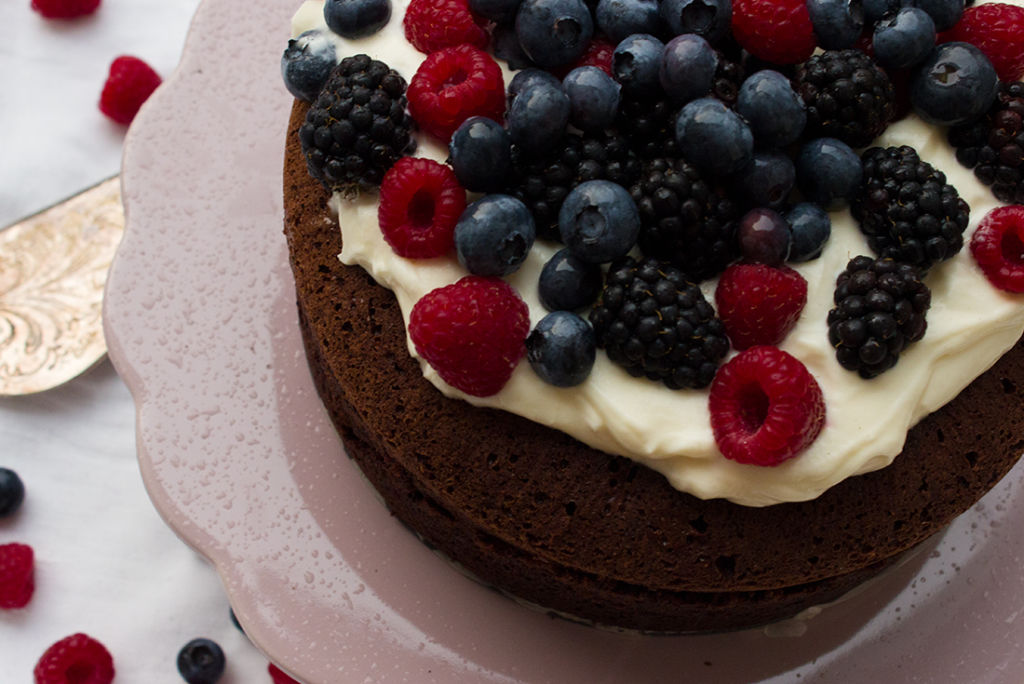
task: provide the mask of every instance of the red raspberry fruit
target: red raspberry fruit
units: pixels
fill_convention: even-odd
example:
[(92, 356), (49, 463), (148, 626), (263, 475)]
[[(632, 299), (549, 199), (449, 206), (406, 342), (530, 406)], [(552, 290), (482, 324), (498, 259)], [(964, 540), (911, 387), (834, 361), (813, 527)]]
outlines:
[(32, 0), (31, 7), (45, 18), (68, 19), (87, 15), (96, 11), (100, 4), (101, 0)]
[(808, 60), (816, 46), (816, 39), (805, 0), (733, 0), (732, 28), (734, 36), (739, 44), (751, 54), (763, 60), (777, 64), (795, 64)]
[(16, 543), (0, 545), (0, 609), (15, 609), (25, 607), (31, 600), (34, 590), (34, 556), (33, 549), (28, 545)]
[(452, 250), (455, 224), (466, 207), (466, 195), (451, 168), (429, 159), (404, 157), (397, 161), (384, 177), (381, 185), (378, 221), (385, 240), (399, 256), (410, 258), (430, 258), (443, 255)]
[(478, 22), (470, 10), (467, 0), (411, 0), (405, 14), (403, 25), (406, 38), (412, 45), (422, 52), (428, 54), (444, 48), (464, 44), (469, 44), (482, 49), (487, 47), (489, 40), (489, 34)]
[(130, 124), (142, 105), (161, 83), (161, 77), (147, 64), (138, 58), (129, 56), (120, 56), (112, 62), (108, 77), (102, 90), (99, 107), (104, 114), (114, 121), (121, 124)]
[(53, 644), (43, 654), (34, 669), (35, 684), (108, 684), (113, 681), (115, 672), (111, 655), (101, 643), (86, 634), (76, 633)]
[(272, 663), (269, 663), (267, 670), (271, 677), (273, 684), (299, 684), (298, 682), (282, 671)]
[(500, 68), (489, 54), (471, 45), (459, 45), (431, 53), (423, 62), (410, 82), (407, 93), (410, 114), (423, 130), (447, 142), (461, 123), (471, 116), (478, 115), (502, 122), (505, 109), (504, 81)]
[(778, 345), (795, 325), (807, 301), (807, 283), (801, 275), (789, 267), (773, 267), (762, 264), (753, 263), (732, 265), (721, 274), (715, 293), (716, 307), (733, 347), (740, 350), (759, 345)]
[(1024, 206), (1012, 205), (997, 208), (989, 212), (981, 221), (973, 234), (970, 244), (970, 250), (975, 260), (994, 287), (1013, 293), (1024, 293)]
[(770, 346), (756, 346), (742, 352), (720, 368), (710, 387), (709, 404), (712, 430), (718, 447), (725, 457), (740, 463), (764, 466), (777, 465), (795, 456), (816, 439), (825, 421), (825, 404), (819, 385), (803, 364), (792, 355)]
[(967, 8), (959, 21), (953, 28), (939, 35), (938, 42), (960, 41), (970, 43), (977, 47), (989, 58), (1002, 81), (1011, 82), (1019, 80), (1024, 72), (1024, 43), (1020, 40), (1024, 32), (1024, 8), (1004, 3), (994, 2)]
[(513, 288), (500, 278), (472, 276), (464, 277), (454, 284), (435, 289), (427, 294), (415, 304), (410, 314), (409, 333), (418, 353), (434, 368), (445, 382), (469, 395), (490, 396), (501, 390), (525, 353), (525, 338), (530, 333), (529, 308)]
[(583, 66), (595, 66), (601, 69), (610, 76), (614, 77), (612, 71), (612, 63), (615, 45), (601, 38), (592, 39), (583, 55), (570, 66), (553, 70), (554, 74), (560, 78), (564, 78), (572, 69)]

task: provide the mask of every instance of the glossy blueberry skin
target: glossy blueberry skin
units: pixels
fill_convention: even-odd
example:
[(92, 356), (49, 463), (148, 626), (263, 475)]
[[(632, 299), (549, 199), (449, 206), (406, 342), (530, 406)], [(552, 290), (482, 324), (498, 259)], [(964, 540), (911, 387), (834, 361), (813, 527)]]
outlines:
[(643, 33), (652, 34), (659, 32), (662, 23), (657, 0), (599, 0), (596, 7), (595, 16), (598, 28), (614, 43), (620, 42), (627, 37), (633, 34)]
[(333, 42), (320, 30), (311, 30), (302, 33), (297, 38), (289, 40), (287, 48), (283, 52), (281, 60), (281, 72), (284, 83), (289, 92), (296, 98), (307, 101), (314, 101), (336, 64), (336, 52)]
[(784, 216), (790, 227), (792, 242), (788, 261), (797, 262), (809, 261), (819, 257), (831, 235), (831, 221), (828, 213), (816, 204), (808, 202), (802, 202), (795, 206)]
[(554, 311), (541, 319), (526, 340), (527, 359), (538, 376), (547, 383), (560, 387), (572, 387), (580, 384), (589, 376), (596, 358), (596, 337), (589, 323), (578, 315), (568, 311)]
[(515, 23), (521, 46), (528, 57), (541, 67), (550, 68), (570, 64), (584, 53), (593, 35), (594, 27), (592, 16), (587, 6), (580, 0), (523, 0), (516, 15)]
[(392, 10), (390, 0), (326, 0), (324, 7), (324, 18), (329, 28), (337, 34), (350, 39), (363, 37), (374, 34), (389, 22)]
[(665, 44), (659, 74), (659, 79), (663, 89), (670, 97), (680, 103), (685, 103), (706, 95), (710, 91), (718, 64), (718, 56), (707, 40), (696, 34), (686, 34), (675, 37)]
[(566, 196), (559, 213), (559, 231), (563, 242), (578, 259), (591, 263), (604, 263), (626, 255), (635, 244), (640, 230), (640, 222), (637, 208), (628, 191), (618, 184), (604, 180), (592, 180), (579, 184)]
[(586, 262), (574, 256), (569, 248), (563, 248), (554, 254), (545, 264), (539, 277), (538, 294), (542, 305), (550, 311), (577, 311), (592, 305), (600, 292), (602, 285), (602, 274), (600, 265)]
[(588, 132), (598, 132), (610, 126), (615, 120), (618, 110), (621, 86), (600, 68), (593, 66), (584, 66), (573, 69), (563, 78), (562, 87), (570, 101), (570, 122), (579, 129)]
[(534, 85), (543, 84), (556, 88), (561, 88), (561, 81), (555, 76), (549, 72), (539, 68), (533, 67), (529, 67), (517, 72), (510, 81), (507, 88), (507, 96), (510, 104), (517, 95)]
[(511, 141), (508, 133), (501, 124), (485, 117), (475, 116), (464, 121), (454, 133), (449, 144), (449, 160), (459, 182), (465, 189), (476, 192), (493, 192), (502, 188), (511, 168)]
[(757, 208), (751, 210), (742, 217), (737, 227), (737, 238), (742, 256), (747, 261), (774, 266), (781, 266), (789, 258), (792, 240), (788, 223), (778, 212), (767, 208)]
[(491, 34), (491, 48), (496, 58), (506, 61), (510, 70), (525, 70), (535, 66), (532, 61), (523, 51), (513, 25), (509, 23), (494, 24)]
[(999, 83), (997, 73), (988, 58), (975, 46), (961, 42), (951, 42), (936, 46), (915, 71), (910, 84), (910, 99), (916, 113), (929, 123), (944, 126), (951, 126), (968, 122), (979, 117), (987, 111), (997, 95)]
[(637, 94), (652, 94), (660, 91), (660, 71), (665, 44), (653, 35), (647, 34), (635, 34), (626, 38), (617, 45), (613, 52), (612, 63), (612, 72), (615, 79), (629, 92)]
[(521, 1), (522, 0), (468, 0), (469, 9), (476, 14), (499, 24), (506, 23), (513, 21)]
[(844, 207), (857, 192), (861, 182), (863, 171), (860, 157), (845, 143), (835, 138), (818, 138), (805, 143), (801, 148), (796, 158), (797, 183), (805, 198), (820, 205), (823, 209), (832, 210)]
[(755, 143), (759, 148), (779, 148), (789, 145), (799, 139), (806, 125), (806, 111), (804, 101), (794, 90), (789, 79), (779, 72), (772, 70), (762, 70), (756, 72), (744, 80), (739, 89), (736, 106), (736, 111), (747, 120), (753, 134)]
[(882, 19), (876, 26), (872, 40), (872, 46), (876, 61), (883, 67), (899, 69), (909, 68), (921, 62), (929, 55), (935, 44), (936, 34), (935, 25), (931, 17), (921, 9), (912, 7), (904, 7), (895, 14)]
[(540, 82), (531, 85), (514, 97), (508, 111), (507, 120), (508, 131), (512, 142), (525, 150), (536, 153), (547, 151), (563, 137), (571, 112), (570, 100), (561, 87), (561, 83), (556, 80), (554, 85)]
[(901, 0), (863, 0), (862, 5), (865, 23), (870, 25), (876, 22), (887, 14), (896, 10), (901, 6)]
[(524, 204), (516, 198), (501, 194), (489, 194), (470, 204), (460, 217), (455, 227), (454, 237), (458, 261), (471, 273), (484, 276), (504, 276), (517, 270), (528, 255), (536, 236), (535, 224), (532, 215)]
[(24, 486), (22, 481), (15, 471), (7, 468), (0, 468), (0, 518), (12, 515), (19, 509), (24, 499), (25, 491)]
[(794, 163), (789, 155), (778, 151), (769, 150), (755, 152), (749, 164), (739, 171), (734, 179), (737, 186), (750, 206), (774, 208), (778, 208), (786, 202), (795, 183), (796, 173)]
[(937, 32), (945, 31), (950, 29), (961, 19), (965, 6), (964, 0), (902, 0), (900, 5), (920, 8), (932, 18)]
[(177, 668), (183, 679), (189, 684), (215, 684), (220, 678), (225, 668), (226, 663), (224, 653), (218, 644), (210, 639), (202, 638), (197, 638), (186, 644), (179, 652), (177, 658)]
[(807, 0), (806, 4), (815, 36), (823, 49), (845, 49), (853, 46), (861, 35), (864, 25), (864, 12), (861, 0)]
[(673, 36), (691, 33), (704, 37), (713, 45), (726, 35), (730, 29), (732, 14), (732, 0), (662, 0), (660, 7), (661, 14)]
[(685, 105), (677, 118), (675, 133), (680, 150), (686, 158), (699, 167), (717, 175), (726, 176), (737, 172), (748, 164), (753, 154), (753, 135), (747, 123), (737, 114), (715, 98), (700, 98)]

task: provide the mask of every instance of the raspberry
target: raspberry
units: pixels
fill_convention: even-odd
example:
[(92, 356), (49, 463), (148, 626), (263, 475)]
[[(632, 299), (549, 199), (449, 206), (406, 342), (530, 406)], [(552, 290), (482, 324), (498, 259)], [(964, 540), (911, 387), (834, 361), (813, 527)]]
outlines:
[(997, 288), (1014, 293), (1024, 293), (1024, 206), (1014, 205), (997, 208), (988, 213), (979, 224), (970, 242), (970, 250), (975, 260), (991, 283)]
[(732, 27), (736, 41), (753, 56), (775, 64), (795, 64), (808, 60), (817, 45), (810, 17), (804, 0), (735, 0), (733, 4)]
[(733, 347), (742, 350), (758, 345), (776, 345), (780, 343), (796, 323), (807, 301), (807, 283), (801, 275), (789, 267), (774, 267), (754, 263), (733, 265), (726, 269), (720, 278), (715, 293), (716, 307)]
[(272, 663), (269, 663), (267, 669), (271, 677), (273, 684), (299, 684), (298, 682), (282, 671)]
[(756, 346), (742, 352), (720, 368), (710, 388), (709, 403), (712, 430), (718, 447), (725, 457), (740, 463), (765, 466), (777, 465), (795, 456), (816, 439), (825, 421), (825, 404), (820, 388), (815, 379), (798, 359), (772, 346)]
[(529, 312), (525, 303), (511, 286), (496, 277), (465, 276), (454, 284), (435, 289), (427, 294), (415, 304), (410, 314), (409, 333), (417, 351), (449, 385), (473, 396), (488, 396), (496, 393), (502, 388), (525, 353), (525, 340), (530, 330)]
[(421, 65), (412, 79), (407, 92), (410, 113), (423, 130), (446, 141), (464, 120), (478, 114), (501, 123), (505, 109), (505, 94), (503, 77), (499, 66), (487, 53), (470, 45), (459, 45), (431, 53)]
[(35, 684), (108, 684), (113, 681), (115, 672), (111, 655), (102, 644), (86, 634), (76, 633), (53, 644), (43, 654), (34, 668)]
[(385, 240), (399, 256), (410, 258), (430, 258), (443, 255), (452, 249), (455, 224), (466, 207), (466, 195), (450, 167), (428, 159), (404, 157), (396, 162), (383, 178), (378, 213), (379, 224)]
[(142, 105), (161, 83), (161, 77), (147, 64), (138, 58), (129, 56), (120, 56), (112, 62), (108, 77), (102, 90), (99, 107), (104, 114), (114, 121), (121, 124), (130, 124)]
[(34, 556), (33, 549), (28, 545), (16, 543), (0, 545), (0, 609), (15, 609), (25, 607), (31, 599), (34, 591)]
[(87, 15), (96, 11), (100, 4), (101, 0), (32, 0), (31, 7), (45, 18), (52, 19), (69, 19)]
[(488, 47), (489, 35), (477, 22), (470, 10), (467, 0), (411, 0), (407, 9), (403, 24), (406, 38), (411, 44), (423, 53), (428, 54), (444, 48), (464, 44), (469, 44), (482, 49)]
[(961, 19), (951, 30), (940, 34), (938, 42), (960, 41), (975, 45), (989, 58), (998, 73), (1000, 80), (1008, 82), (1019, 80), (1024, 72), (1024, 45), (1019, 38), (1024, 32), (1024, 8), (1004, 3), (995, 2), (972, 7), (965, 10)]
[(612, 44), (603, 38), (593, 38), (582, 56), (568, 67), (553, 70), (554, 74), (560, 78), (564, 78), (572, 69), (583, 66), (595, 66), (603, 70), (610, 76), (614, 77), (612, 70), (612, 59), (616, 45)]

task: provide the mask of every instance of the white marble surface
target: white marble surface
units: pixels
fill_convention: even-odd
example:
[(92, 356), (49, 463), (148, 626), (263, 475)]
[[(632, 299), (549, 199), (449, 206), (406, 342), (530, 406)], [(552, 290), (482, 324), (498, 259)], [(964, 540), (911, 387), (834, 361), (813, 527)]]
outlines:
[[(37, 659), (52, 642), (81, 630), (104, 642), (115, 660), (116, 682), (156, 684), (182, 682), (174, 664), (179, 647), (198, 635), (220, 642), (229, 662), (221, 684), (257, 684), (270, 681), (266, 660), (232, 624), (220, 581), (209, 564), (186, 546), (165, 526), (146, 495), (136, 463), (134, 426), (135, 410), (130, 394), (107, 360), (88, 373), (59, 388), (38, 395), (0, 399), (0, 465), (17, 470), (26, 485), (26, 502), (15, 517), (0, 520), (0, 544), (19, 542), (31, 545), (36, 552), (36, 592), (27, 609), (0, 612), (0, 683), (29, 683)], [(118, 172), (125, 128), (107, 120), (96, 106), (111, 60), (124, 53), (141, 57), (166, 78), (176, 66), (197, 0), (104, 0), (96, 15), (73, 21), (48, 21), (30, 9), (30, 0), (0, 1), (0, 228)]]

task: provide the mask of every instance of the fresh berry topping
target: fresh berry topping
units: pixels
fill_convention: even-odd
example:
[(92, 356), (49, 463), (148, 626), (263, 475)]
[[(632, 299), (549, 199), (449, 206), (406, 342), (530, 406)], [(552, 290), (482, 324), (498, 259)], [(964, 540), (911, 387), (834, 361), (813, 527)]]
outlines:
[(508, 125), (509, 137), (517, 149), (531, 155), (542, 156), (550, 152), (563, 139), (572, 111), (572, 104), (568, 96), (558, 81), (552, 82), (537, 78), (532, 80), (513, 96), (508, 110)]
[(273, 684), (299, 684), (298, 682), (289, 676), (272, 663), (269, 663), (267, 669), (271, 677)]
[(662, 19), (659, 13), (659, 0), (598, 0), (594, 13), (597, 29), (617, 44), (628, 36), (636, 34), (652, 34), (660, 32)]
[(455, 244), (459, 263), (471, 273), (484, 276), (504, 276), (516, 271), (527, 257), (536, 237), (535, 225), (529, 210), (520, 200), (506, 194), (489, 194), (469, 205), (458, 219), (454, 234)]
[(702, 169), (716, 175), (725, 176), (738, 171), (748, 164), (753, 154), (753, 135), (746, 121), (717, 98), (701, 98), (690, 102), (683, 107), (676, 121), (675, 134), (679, 149), (686, 158)]
[(789, 225), (782, 216), (772, 209), (756, 208), (747, 212), (740, 220), (737, 226), (737, 240), (741, 255), (746, 261), (780, 267), (788, 258), (791, 247), (791, 233)]
[[(712, 44), (716, 44), (728, 34), (732, 17), (732, 2), (728, 0), (661, 0), (660, 12), (672, 35), (695, 34), (702, 36)], [(648, 31), (648, 33), (656, 33), (659, 31)]]
[(516, 15), (515, 27), (520, 44), (526, 54), (533, 62), (542, 67), (551, 68), (572, 64), (584, 54), (595, 31), (591, 12), (583, 0), (523, 0)]
[(391, 17), (391, 0), (326, 0), (323, 10), (325, 22), (332, 32), (349, 39), (356, 39), (374, 34), (386, 25)]
[(33, 549), (27, 545), (18, 543), (0, 544), (0, 609), (15, 609), (25, 607), (31, 600), (34, 590), (34, 556)]
[(935, 26), (931, 17), (922, 9), (915, 7), (904, 7), (899, 12), (885, 18), (877, 24), (872, 39), (872, 53), (880, 65), (888, 69), (906, 69), (922, 62), (934, 47), (936, 36)]
[(83, 633), (76, 633), (52, 644), (41, 656), (34, 669), (35, 684), (108, 684), (113, 681), (115, 675), (112, 657), (102, 643)]
[(862, 6), (864, 15), (865, 23), (871, 25), (880, 20), (886, 15), (898, 11), (902, 4), (901, 0), (862, 0)]
[(796, 175), (795, 165), (790, 155), (779, 151), (755, 151), (750, 162), (733, 177), (736, 189), (748, 206), (774, 208), (778, 208), (785, 204), (795, 183)]
[(19, 509), (24, 499), (25, 491), (24, 486), (22, 481), (15, 471), (7, 468), (0, 467), (0, 518), (12, 515)]
[(113, 61), (110, 67), (108, 76), (101, 93), (99, 108), (107, 117), (120, 124), (130, 124), (143, 104), (161, 83), (161, 78), (150, 66), (140, 59), (130, 56), (120, 56)]
[(32, 0), (31, 8), (47, 19), (69, 19), (87, 15), (96, 11), (102, 0)]
[(789, 261), (794, 262), (803, 262), (813, 260), (820, 256), (831, 235), (831, 220), (828, 213), (818, 205), (810, 202), (801, 202), (792, 207), (785, 216), (790, 228), (792, 238)]
[(474, 14), (501, 25), (507, 25), (514, 22), (515, 14), (521, 0), (469, 0), (468, 4), (470, 11)]
[(495, 192), (504, 188), (511, 169), (511, 142), (507, 130), (499, 123), (486, 117), (474, 116), (465, 120), (454, 133), (449, 144), (449, 161), (461, 185), (468, 190), (476, 192)]
[(1003, 81), (1017, 81), (1024, 75), (1024, 43), (1019, 39), (1024, 33), (1024, 8), (1006, 3), (992, 2), (966, 9), (960, 21), (950, 30), (939, 37), (940, 42), (962, 41), (976, 46), (987, 56)]
[(805, 0), (734, 0), (732, 11), (732, 25), (734, 37), (740, 45), (752, 55), (765, 61), (776, 64), (794, 64), (806, 61), (815, 49), (817, 42)]
[(538, 295), (543, 306), (550, 311), (564, 310), (575, 311), (591, 306), (602, 289), (603, 277), (600, 265), (586, 262), (573, 255), (568, 248), (564, 248), (553, 255), (545, 264), (541, 271), (538, 284)]
[(992, 64), (980, 50), (969, 43), (955, 42), (941, 44), (931, 51), (928, 57), (915, 71), (910, 83), (910, 101), (916, 113), (927, 122), (942, 126), (951, 126), (968, 122), (984, 114), (995, 100), (999, 87), (998, 76)]
[(838, 209), (846, 206), (856, 195), (862, 183), (863, 171), (861, 159), (851, 147), (842, 141), (834, 138), (818, 138), (807, 142), (800, 147), (795, 164), (797, 184), (807, 199), (816, 203), (828, 210)]
[(407, 40), (422, 53), (429, 54), (445, 48), (468, 44), (482, 49), (487, 47), (489, 39), (488, 33), (484, 29), (475, 19), (466, 0), (411, 0), (406, 11), (403, 26)]
[(501, 390), (525, 353), (524, 341), (530, 330), (528, 307), (512, 287), (500, 279), (469, 275), (453, 284), (432, 290), (414, 305), (410, 314), (409, 333), (418, 354), (425, 359), (444, 381), (453, 387), (473, 396), (490, 396)]
[(290, 40), (281, 58), (281, 70), (285, 86), (294, 97), (307, 101), (314, 101), (336, 64), (336, 53), (334, 44), (323, 31), (311, 30), (303, 33), (295, 39)]
[(428, 55), (411, 80), (408, 91), (409, 111), (421, 128), (446, 142), (461, 123), (471, 116), (483, 116), (501, 122), (505, 109), (505, 96), (502, 72), (491, 56), (472, 45), (464, 44), (439, 50)]
[(576, 68), (584, 66), (593, 66), (600, 69), (610, 76), (612, 76), (612, 61), (615, 45), (600, 38), (595, 38), (591, 40), (583, 54), (576, 61), (572, 63), (571, 67)]
[(640, 229), (640, 221), (637, 208), (628, 191), (620, 185), (606, 180), (593, 180), (584, 182), (572, 189), (563, 202), (559, 214), (559, 228), (562, 241), (578, 258), (591, 263), (605, 263), (624, 256), (635, 246)]
[(837, 362), (845, 369), (858, 372), (865, 379), (875, 377), (896, 365), (900, 354), (907, 346), (923, 337), (927, 328), (926, 314), (931, 302), (930, 289), (922, 282), (919, 270), (910, 264), (897, 262), (890, 259), (859, 256), (852, 259), (838, 277), (834, 297), (835, 306), (827, 316), (829, 340), (836, 351)]
[(596, 343), (593, 329), (588, 322), (575, 313), (564, 311), (555, 311), (542, 318), (526, 340), (527, 358), (534, 371), (546, 383), (560, 387), (572, 387), (580, 384), (589, 376), (596, 357)]
[(985, 216), (979, 224), (971, 240), (970, 249), (975, 260), (991, 283), (997, 288), (1014, 293), (1024, 293), (1024, 206), (1014, 205), (994, 209)]
[(995, 197), (1005, 203), (1024, 204), (1024, 83), (1018, 81), (1011, 83), (1002, 83), (996, 101), (986, 115), (975, 121), (949, 129), (948, 140), (955, 147), (958, 161), (968, 168), (972, 168), (978, 180), (990, 186)]
[(378, 220), (384, 239), (399, 256), (418, 259), (437, 257), (447, 253), (452, 249), (455, 225), (466, 206), (465, 190), (459, 184), (454, 173), (449, 167), (429, 159), (404, 157), (396, 162), (384, 177), (381, 185)]
[(611, 69), (613, 76), (623, 87), (630, 94), (655, 96), (661, 93), (660, 74), (662, 56), (665, 48), (664, 43), (651, 34), (638, 34), (627, 37), (618, 44), (613, 51)]
[(711, 386), (709, 398), (710, 419), (715, 440), (723, 456), (740, 463), (764, 466), (775, 466), (799, 454), (817, 438), (825, 422), (825, 402), (817, 381), (800, 361), (789, 354), (771, 346), (757, 346), (742, 352), (721, 367)]
[(215, 684), (220, 678), (224, 671), (226, 662), (224, 652), (217, 643), (207, 638), (197, 638), (188, 642), (179, 652), (177, 658), (177, 668), (183, 679), (189, 684)]
[(800, 274), (788, 267), (773, 267), (762, 264), (735, 264), (724, 271), (715, 290), (716, 309), (733, 347), (742, 350), (758, 345), (778, 345), (795, 325), (806, 303), (807, 295), (807, 283)]
[(965, 7), (973, 4), (973, 0), (917, 0), (902, 0), (903, 6), (910, 5), (921, 9), (929, 15), (938, 31), (946, 31), (958, 23), (962, 17)]
[(570, 123), (585, 132), (600, 132), (613, 124), (618, 112), (621, 86), (602, 70), (594, 66), (581, 66), (570, 71), (563, 80), (562, 87), (570, 103)]
[(756, 143), (760, 148), (782, 148), (798, 140), (806, 127), (807, 115), (803, 99), (794, 91), (789, 79), (779, 72), (772, 70), (761, 70), (746, 78), (739, 87), (736, 104), (736, 111), (748, 121)]
[(818, 43), (825, 50), (845, 49), (852, 47), (860, 37), (864, 24), (863, 12), (860, 4), (849, 0), (807, 0), (807, 8)]
[(718, 54), (705, 39), (695, 34), (683, 34), (675, 37), (666, 44), (662, 56), (659, 78), (662, 88), (666, 94), (677, 102), (684, 103), (706, 95), (710, 92), (718, 65)]

